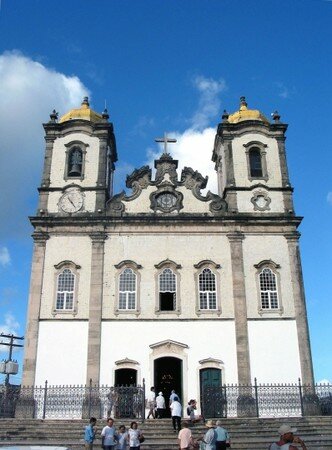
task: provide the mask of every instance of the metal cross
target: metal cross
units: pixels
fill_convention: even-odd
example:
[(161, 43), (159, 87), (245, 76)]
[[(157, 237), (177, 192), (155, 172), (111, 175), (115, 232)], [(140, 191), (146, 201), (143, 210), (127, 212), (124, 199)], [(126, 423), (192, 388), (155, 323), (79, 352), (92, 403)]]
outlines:
[(156, 137), (155, 142), (161, 143), (162, 141), (164, 144), (164, 153), (168, 154), (167, 153), (167, 143), (176, 143), (177, 141), (176, 139), (172, 138), (168, 138), (166, 133), (165, 133), (163, 138), (157, 138)]

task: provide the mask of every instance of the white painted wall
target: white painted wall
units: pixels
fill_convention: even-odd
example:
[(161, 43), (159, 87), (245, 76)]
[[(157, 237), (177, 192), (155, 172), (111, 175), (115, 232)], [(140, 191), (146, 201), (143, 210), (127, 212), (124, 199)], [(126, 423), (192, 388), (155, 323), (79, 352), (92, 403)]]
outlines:
[(47, 322), (40, 322), (39, 327), (39, 333), (38, 348), (36, 366), (36, 376), (35, 385), (43, 385), (47, 379), (49, 385), (85, 384), (86, 380), (87, 351), (88, 333), (88, 322), (76, 321), (51, 321)]
[[(114, 384), (114, 371), (117, 367), (114, 362), (127, 358), (138, 361), (139, 383), (145, 377), (147, 389), (153, 385), (153, 366), (151, 358), (153, 350), (148, 346), (168, 339), (186, 344), (190, 348), (183, 350), (187, 357), (187, 364), (183, 364), (184, 373), (183, 374), (184, 400), (191, 398), (199, 398), (199, 378), (200, 360), (211, 357), (222, 360), (225, 368), (222, 382), (231, 383), (237, 382), (237, 371), (234, 321), (210, 322), (198, 321), (194, 322), (190, 321), (151, 321), (141, 322), (137, 320), (129, 322), (119, 321), (103, 322), (102, 327), (101, 368), (100, 383), (105, 384)], [(170, 356), (177, 357), (177, 354), (166, 354), (157, 356)]]
[(297, 383), (301, 374), (296, 324), (295, 320), (271, 320), (267, 321), (248, 321), (249, 343), (251, 367), (252, 381), (256, 376), (258, 383)]
[(260, 183), (265, 184), (271, 187), (277, 187), (281, 186), (281, 176), (279, 155), (277, 141), (273, 138), (256, 133), (245, 133), (244, 135), (234, 138), (232, 142), (234, 170), (235, 181), (237, 186), (250, 186), (257, 183), (257, 180), (249, 181), (248, 174), (248, 167), (246, 151), (248, 149), (243, 145), (253, 141), (257, 141), (268, 146), (265, 148), (266, 154), (266, 162), (268, 177), (269, 177), (268, 181), (259, 180)]

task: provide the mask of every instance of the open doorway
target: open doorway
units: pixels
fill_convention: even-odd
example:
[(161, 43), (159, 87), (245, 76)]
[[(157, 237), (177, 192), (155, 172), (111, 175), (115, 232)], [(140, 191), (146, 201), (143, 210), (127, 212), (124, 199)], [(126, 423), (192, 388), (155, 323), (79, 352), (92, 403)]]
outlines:
[(173, 388), (180, 398), (181, 404), (183, 404), (182, 391), (182, 360), (174, 357), (163, 357), (155, 360), (154, 363), (154, 383), (156, 394), (157, 396), (160, 390), (165, 398), (166, 408), (166, 412), (165, 416), (170, 418), (169, 399), (170, 395)]
[(115, 378), (114, 385), (117, 386), (136, 386), (137, 384), (137, 371), (134, 369), (129, 369), (123, 368), (125, 369), (119, 369), (115, 370)]

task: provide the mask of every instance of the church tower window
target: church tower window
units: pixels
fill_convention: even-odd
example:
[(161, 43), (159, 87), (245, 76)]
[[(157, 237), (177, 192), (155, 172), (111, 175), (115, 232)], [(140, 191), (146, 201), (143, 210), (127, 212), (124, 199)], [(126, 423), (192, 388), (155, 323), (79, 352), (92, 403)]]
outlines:
[(56, 306), (56, 310), (74, 310), (74, 302), (75, 280), (75, 275), (69, 268), (65, 268), (57, 277), (57, 283)]
[(136, 275), (134, 271), (130, 268), (125, 268), (122, 272), (119, 277), (119, 307), (118, 305), (119, 310), (136, 310)]
[(207, 310), (211, 309), (214, 310), (217, 308), (216, 285), (216, 277), (214, 273), (208, 268), (204, 268), (202, 272), (199, 275), (199, 304), (200, 310)]
[(174, 311), (176, 308), (176, 276), (170, 268), (165, 268), (159, 276), (159, 307), (160, 311)]
[(260, 288), (261, 308), (264, 309), (279, 309), (278, 293), (277, 288), (276, 276), (270, 268), (265, 268), (260, 272), (259, 277)]
[(67, 173), (67, 177), (72, 178), (82, 177), (83, 159), (83, 153), (81, 149), (79, 147), (75, 146), (69, 152), (68, 158)]
[(260, 178), (263, 176), (263, 172), (261, 156), (260, 149), (256, 147), (254, 147), (250, 149), (249, 154), (250, 174), (251, 178)]

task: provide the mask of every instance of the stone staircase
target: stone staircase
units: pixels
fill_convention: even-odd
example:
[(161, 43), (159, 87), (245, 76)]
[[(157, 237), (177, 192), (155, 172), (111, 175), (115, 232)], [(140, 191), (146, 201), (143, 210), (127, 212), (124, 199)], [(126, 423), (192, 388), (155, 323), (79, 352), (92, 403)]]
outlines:
[[(223, 425), (231, 434), (232, 449), (239, 450), (267, 450), (270, 443), (277, 439), (277, 430), (281, 423), (288, 423), (293, 427), (298, 428), (298, 434), (306, 443), (308, 450), (332, 450), (332, 417), (326, 417), (312, 416), (314, 417), (295, 418), (261, 419), (253, 418), (243, 419), (231, 418), (222, 420)], [(22, 419), (1, 419), (0, 424), (0, 446), (35, 445), (45, 445), (64, 446), (74, 450), (84, 448), (83, 433), (87, 421), (79, 420), (52, 420)], [(139, 426), (146, 438), (145, 442), (141, 445), (141, 450), (155, 449), (162, 450), (177, 450), (177, 434), (173, 432), (170, 418), (160, 420), (147, 420)], [(101, 428), (105, 425), (105, 420), (99, 419), (97, 423), (97, 439), (94, 447), (99, 448), (101, 444), (100, 437)], [(196, 424), (192, 429), (194, 437), (201, 437), (206, 430), (203, 424)], [(121, 424), (129, 426), (130, 421), (117, 419), (115, 423), (117, 427)]]

